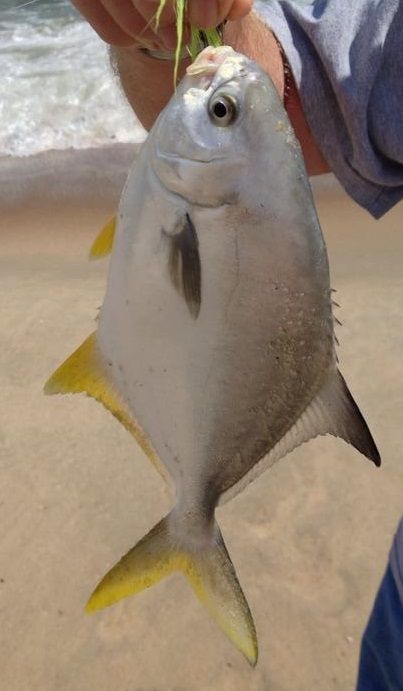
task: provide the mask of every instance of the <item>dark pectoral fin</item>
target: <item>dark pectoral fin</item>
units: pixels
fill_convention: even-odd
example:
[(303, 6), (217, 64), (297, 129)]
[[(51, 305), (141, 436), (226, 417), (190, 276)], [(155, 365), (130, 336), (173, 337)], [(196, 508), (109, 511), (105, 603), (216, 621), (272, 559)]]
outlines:
[(197, 233), (189, 215), (187, 213), (183, 220), (183, 224), (178, 232), (172, 235), (166, 235), (170, 244), (169, 253), (169, 270), (171, 281), (180, 294), (184, 297), (192, 317), (197, 318), (201, 305), (201, 266)]

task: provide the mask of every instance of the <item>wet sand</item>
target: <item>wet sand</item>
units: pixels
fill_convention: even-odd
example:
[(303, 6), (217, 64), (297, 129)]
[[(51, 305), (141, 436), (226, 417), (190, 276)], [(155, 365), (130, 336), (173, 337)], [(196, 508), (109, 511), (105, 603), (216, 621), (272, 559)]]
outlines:
[(36, 193), (7, 194), (13, 188), (12, 171), (3, 180), (0, 225), (0, 411), (0, 617), (0, 686), (8, 691), (111, 691), (245, 691), (331, 691), (346, 691), (354, 687), (360, 637), (384, 568), (392, 536), (403, 507), (403, 261), (403, 207), (394, 209), (383, 221), (374, 222), (332, 184), (319, 184), (318, 205), (330, 255), (333, 285), (342, 308), (338, 310), (341, 368), (371, 428), (384, 460), (380, 471), (343, 442), (329, 437), (314, 440), (289, 455), (217, 514), (220, 525), (254, 615), (259, 637), (260, 660), (253, 671), (209, 619), (180, 575), (96, 615), (84, 615), (83, 608), (90, 591), (104, 572), (168, 510), (171, 501), (159, 477), (129, 436), (97, 403), (83, 396), (45, 398), (40, 389), (51, 370), (94, 329), (94, 319), (103, 296), (108, 262), (88, 263), (86, 254), (96, 232), (114, 209), (123, 171), (117, 165), (111, 173), (107, 194), (85, 191), (85, 173), (72, 169), (77, 183), (70, 195), (60, 193), (72, 167), (53, 164), (53, 193), (41, 195), (40, 170), (35, 173)]

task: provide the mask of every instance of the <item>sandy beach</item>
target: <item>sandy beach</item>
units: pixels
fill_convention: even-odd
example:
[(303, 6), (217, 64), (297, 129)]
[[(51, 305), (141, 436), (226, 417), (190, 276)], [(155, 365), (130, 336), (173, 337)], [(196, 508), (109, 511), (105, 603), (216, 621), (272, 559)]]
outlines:
[(384, 464), (379, 470), (343, 442), (329, 437), (313, 440), (288, 456), (217, 513), (220, 526), (255, 617), (260, 647), (259, 663), (253, 671), (209, 618), (179, 575), (94, 616), (82, 611), (88, 596), (103, 573), (160, 519), (172, 502), (158, 475), (127, 433), (99, 404), (83, 396), (44, 397), (41, 390), (48, 375), (92, 330), (105, 288), (107, 261), (88, 262), (88, 249), (97, 232), (114, 211), (133, 148), (119, 146), (97, 152), (55, 153), (24, 161), (4, 160), (0, 166), (0, 410), (0, 617), (0, 686), (8, 691), (275, 691), (347, 691), (354, 688), (360, 639), (385, 565), (392, 537), (403, 508), (403, 264), (403, 209), (401, 205), (377, 223), (350, 201), (330, 177), (315, 183), (315, 193), (330, 258), (332, 280), (341, 308), (336, 315), (344, 324), (338, 329), (340, 366), (378, 444)]

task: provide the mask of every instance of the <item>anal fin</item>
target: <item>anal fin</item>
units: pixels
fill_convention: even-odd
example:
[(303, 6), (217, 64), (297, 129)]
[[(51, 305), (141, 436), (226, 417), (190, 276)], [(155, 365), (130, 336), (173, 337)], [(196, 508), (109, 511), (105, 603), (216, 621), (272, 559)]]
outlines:
[(132, 435), (164, 479), (168, 481), (168, 474), (148, 439), (132, 416), (126, 409), (112, 385), (108, 380), (96, 340), (96, 332), (94, 332), (58, 367), (45, 384), (44, 391), (46, 395), (84, 393), (98, 401), (117, 418)]
[(221, 495), (219, 503), (224, 503), (234, 497), (256, 478), (275, 463), (300, 445), (318, 436), (330, 434), (343, 439), (354, 447), (377, 466), (381, 464), (380, 456), (370, 431), (340, 372), (337, 369), (330, 373), (326, 383), (289, 430), (266, 455), (261, 459), (234, 485)]

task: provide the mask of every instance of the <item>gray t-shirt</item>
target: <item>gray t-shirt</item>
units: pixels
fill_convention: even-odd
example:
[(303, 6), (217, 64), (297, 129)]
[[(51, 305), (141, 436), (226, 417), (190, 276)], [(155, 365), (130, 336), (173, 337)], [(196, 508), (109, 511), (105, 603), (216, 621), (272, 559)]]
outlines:
[(349, 195), (378, 219), (403, 197), (403, 3), (398, 0), (301, 0), (255, 0), (254, 8), (280, 41), (290, 64), (301, 98), (304, 111), (312, 132), (329, 165)]

